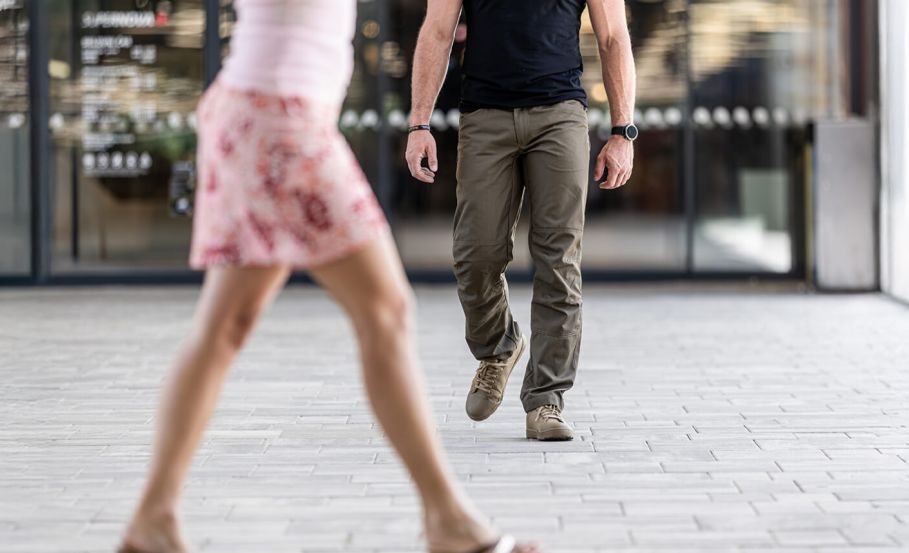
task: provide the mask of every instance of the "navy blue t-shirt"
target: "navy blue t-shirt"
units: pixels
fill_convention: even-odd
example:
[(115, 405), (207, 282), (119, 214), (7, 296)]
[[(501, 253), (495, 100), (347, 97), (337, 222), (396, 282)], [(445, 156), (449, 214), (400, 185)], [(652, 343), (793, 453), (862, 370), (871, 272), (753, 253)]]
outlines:
[(549, 105), (568, 100), (577, 100), (586, 106), (586, 94), (581, 85), (582, 61), (579, 42), (580, 20), (587, 0), (464, 0), (463, 5), (466, 18), (467, 32), (463, 69), (461, 107), (462, 111), (471, 111), (481, 108), (514, 108)]

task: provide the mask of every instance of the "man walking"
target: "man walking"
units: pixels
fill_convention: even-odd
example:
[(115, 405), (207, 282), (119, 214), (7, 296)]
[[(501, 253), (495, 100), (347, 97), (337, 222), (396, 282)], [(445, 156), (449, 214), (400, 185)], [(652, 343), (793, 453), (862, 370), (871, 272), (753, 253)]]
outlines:
[(526, 437), (541, 440), (572, 440), (574, 431), (562, 416), (563, 394), (572, 387), (577, 370), (581, 335), (581, 246), (590, 159), (585, 90), (581, 87), (580, 22), (586, 5), (597, 38), (614, 132), (598, 156), (593, 176), (604, 189), (614, 189), (628, 182), (633, 162), (635, 74), (623, 0), (430, 0), (415, 52), (411, 119), (406, 158), (413, 177), (431, 184), (438, 168), (435, 142), (428, 124), (445, 72), (455, 29), (463, 6), (467, 28), (463, 71), (457, 178), (457, 206), (454, 224), (454, 264), (459, 296), (466, 319), (466, 339), (472, 353), (480, 362), (465, 402), (468, 415), (477, 421), (490, 417), (500, 405), (509, 376), (525, 349), (526, 341), (510, 311), (505, 271), (512, 257), (515, 230), (525, 195), (530, 207), (530, 251), (535, 267), (531, 321), (530, 355), (520, 396), (527, 416)]

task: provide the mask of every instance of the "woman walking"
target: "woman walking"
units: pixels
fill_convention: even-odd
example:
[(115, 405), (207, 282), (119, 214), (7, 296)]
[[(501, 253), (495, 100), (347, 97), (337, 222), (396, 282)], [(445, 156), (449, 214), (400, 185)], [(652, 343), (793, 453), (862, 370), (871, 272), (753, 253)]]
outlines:
[(411, 293), (387, 224), (359, 166), (337, 128), (337, 119), (352, 69), (356, 0), (236, 0), (239, 18), (225, 68), (199, 105), (199, 181), (190, 264), (207, 271), (190, 335), (182, 347), (162, 400), (150, 477), (122, 544), (121, 553), (183, 553), (189, 550), (181, 534), (177, 512), (181, 490), (192, 456), (216, 403), (229, 368), (260, 315), (278, 293), (293, 269), (305, 269), (347, 311), (358, 338), (366, 388), (377, 418), (408, 469), (421, 498), (427, 543), (430, 553), (535, 553), (537, 548), (498, 534), (487, 524), (457, 484), (436, 439), (413, 346)]

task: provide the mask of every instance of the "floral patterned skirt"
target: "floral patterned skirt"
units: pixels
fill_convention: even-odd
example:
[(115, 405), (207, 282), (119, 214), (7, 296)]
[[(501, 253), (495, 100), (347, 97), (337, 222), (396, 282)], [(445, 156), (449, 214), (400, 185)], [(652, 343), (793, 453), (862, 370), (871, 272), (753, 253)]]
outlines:
[(348, 255), (388, 231), (388, 224), (358, 163), (337, 126), (339, 107), (311, 101), (302, 97), (288, 97), (230, 88), (216, 81), (204, 95), (197, 110), (199, 144), (197, 156), (198, 173), (190, 264), (196, 270), (218, 265), (247, 266), (286, 265), (302, 269), (320, 266)]

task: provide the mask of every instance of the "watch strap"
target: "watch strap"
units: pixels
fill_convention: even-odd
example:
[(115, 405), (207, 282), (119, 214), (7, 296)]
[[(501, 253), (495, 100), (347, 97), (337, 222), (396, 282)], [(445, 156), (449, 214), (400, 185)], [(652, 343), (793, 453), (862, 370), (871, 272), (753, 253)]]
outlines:
[(407, 130), (408, 134), (413, 132), (420, 131), (431, 131), (431, 126), (427, 124), (423, 124), (421, 125), (417, 125), (409, 126)]
[(620, 136), (630, 141), (636, 140), (638, 136), (638, 128), (632, 123), (622, 126), (616, 126), (612, 127), (611, 134), (613, 135)]

